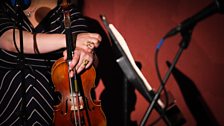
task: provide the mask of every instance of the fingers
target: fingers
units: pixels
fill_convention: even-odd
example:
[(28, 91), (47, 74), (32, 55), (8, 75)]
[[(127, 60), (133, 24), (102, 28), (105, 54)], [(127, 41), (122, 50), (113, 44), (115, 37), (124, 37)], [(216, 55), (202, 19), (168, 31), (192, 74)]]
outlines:
[(78, 34), (76, 42), (76, 46), (83, 49), (88, 52), (93, 52), (95, 47), (96, 48), (99, 46), (102, 39), (100, 35), (96, 33), (81, 33), (79, 34)]
[[(70, 63), (69, 67), (71, 70), (72, 71), (68, 74), (72, 77), (74, 74), (74, 72), (80, 73), (83, 70), (88, 68), (92, 65), (94, 57), (93, 58), (94, 50), (95, 48), (99, 47), (100, 43), (102, 39), (100, 35), (96, 33), (81, 33), (77, 35), (76, 43), (76, 47), (74, 53), (72, 61)], [(67, 52), (65, 51), (63, 53), (65, 61), (67, 58)]]
[[(88, 68), (92, 65), (93, 61), (93, 54), (91, 53), (85, 52), (84, 50), (80, 49), (81, 50), (77, 50), (75, 51), (80, 52), (74, 57), (73, 58), (72, 62), (75, 63), (76, 63), (75, 68), (77, 71), (77, 73), (79, 73), (83, 70)], [(76, 56), (78, 57), (79, 55), (79, 60), (77, 60)]]
[(89, 49), (94, 49), (94, 42), (90, 41), (88, 41), (87, 40), (86, 45)]
[[(89, 68), (92, 64), (93, 62), (93, 58), (94, 58), (92, 53), (87, 52), (84, 50), (80, 48), (76, 48), (74, 52), (73, 58), (70, 63), (69, 66), (70, 69), (74, 71), (72, 71), (68, 74), (72, 77), (74, 74), (74, 72), (79, 73), (85, 69)], [(66, 52), (64, 52), (64, 59), (66, 56)]]
[(90, 37), (87, 42), (92, 42), (92, 43), (96, 49), (100, 44), (100, 43), (102, 40), (102, 38), (99, 34), (95, 33), (87, 33), (87, 37), (88, 35)]

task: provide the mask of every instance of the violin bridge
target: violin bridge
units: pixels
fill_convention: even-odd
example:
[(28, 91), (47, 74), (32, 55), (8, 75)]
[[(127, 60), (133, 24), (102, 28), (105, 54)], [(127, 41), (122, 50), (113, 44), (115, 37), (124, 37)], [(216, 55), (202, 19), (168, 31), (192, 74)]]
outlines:
[(71, 107), (71, 110), (76, 111), (79, 109), (79, 110), (84, 109), (84, 104), (82, 96), (78, 96), (78, 100), (74, 95), (73, 99), (74, 103)]

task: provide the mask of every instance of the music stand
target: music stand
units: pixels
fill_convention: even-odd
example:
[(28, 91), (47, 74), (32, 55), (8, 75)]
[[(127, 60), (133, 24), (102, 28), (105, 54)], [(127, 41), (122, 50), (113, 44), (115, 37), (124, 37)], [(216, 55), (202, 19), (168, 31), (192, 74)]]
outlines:
[[(141, 93), (148, 102), (150, 102), (152, 101), (155, 94), (155, 93), (152, 89), (152, 88), (140, 70), (135, 63), (135, 62), (132, 56), (124, 39), (121, 35), (113, 25), (108, 23), (105, 16), (101, 16), (101, 20), (102, 20), (105, 27), (109, 33), (109, 34), (112, 39), (114, 46), (115, 52), (116, 50), (117, 57), (116, 61), (129, 81), (130, 83), (134, 85), (137, 90)], [(167, 125), (171, 124), (171, 123), (168, 118), (168, 116), (167, 118), (163, 109), (165, 106), (159, 98), (156, 104), (155, 103), (155, 108), (157, 112), (161, 115), (164, 121)]]

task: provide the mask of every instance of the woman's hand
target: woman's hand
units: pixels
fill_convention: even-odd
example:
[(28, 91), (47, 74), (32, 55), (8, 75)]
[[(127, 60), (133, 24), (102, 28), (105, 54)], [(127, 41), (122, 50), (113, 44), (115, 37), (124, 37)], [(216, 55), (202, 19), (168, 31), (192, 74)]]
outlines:
[[(94, 60), (95, 55), (94, 53), (94, 49), (98, 47), (101, 41), (101, 36), (99, 34), (95, 33), (81, 33), (77, 35), (76, 45), (76, 49), (75, 47), (73, 58), (70, 64), (69, 69), (72, 71), (68, 74), (70, 74), (71, 77), (72, 75), (73, 77), (75, 70), (78, 73), (79, 73), (83, 70), (89, 68), (92, 64)], [(65, 50), (63, 54), (65, 61), (67, 58), (67, 53)]]
[(81, 48), (88, 52), (93, 52), (95, 47), (96, 48), (99, 46), (102, 39), (100, 35), (96, 33), (81, 33), (77, 35), (76, 46), (77, 47)]

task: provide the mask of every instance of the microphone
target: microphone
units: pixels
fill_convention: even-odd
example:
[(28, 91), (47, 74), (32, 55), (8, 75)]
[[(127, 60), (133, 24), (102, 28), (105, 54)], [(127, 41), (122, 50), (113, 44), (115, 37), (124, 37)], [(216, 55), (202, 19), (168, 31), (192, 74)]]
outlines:
[(21, 9), (25, 10), (26, 9), (30, 6), (31, 2), (31, 0), (10, 0), (12, 6), (15, 7), (18, 5), (22, 8)]
[(206, 7), (196, 14), (189, 18), (188, 18), (181, 23), (177, 26), (169, 31), (165, 36), (164, 39), (174, 35), (185, 30), (188, 30), (194, 27), (197, 23), (210, 16), (216, 13), (216, 12), (223, 13), (224, 13), (224, 7), (223, 0), (214, 0), (216, 1), (210, 4)]

